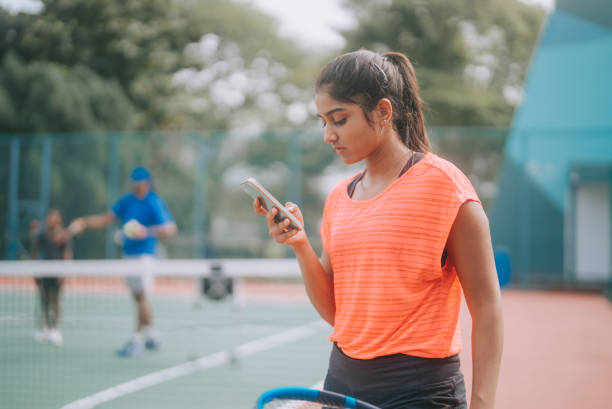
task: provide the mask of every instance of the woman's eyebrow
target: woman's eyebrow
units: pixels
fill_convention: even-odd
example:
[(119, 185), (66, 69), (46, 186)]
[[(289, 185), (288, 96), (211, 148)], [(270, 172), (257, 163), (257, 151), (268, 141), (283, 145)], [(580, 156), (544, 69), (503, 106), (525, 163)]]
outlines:
[[(345, 109), (346, 108), (339, 107), (337, 108), (335, 108), (325, 113), (323, 116), (327, 116), (339, 111), (344, 111)], [(318, 114), (316, 115), (321, 118), (322, 118), (322, 116)]]

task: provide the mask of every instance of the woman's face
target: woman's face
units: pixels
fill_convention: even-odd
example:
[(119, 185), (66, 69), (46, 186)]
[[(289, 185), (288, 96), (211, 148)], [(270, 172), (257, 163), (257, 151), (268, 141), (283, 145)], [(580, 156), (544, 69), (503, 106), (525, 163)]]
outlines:
[(368, 156), (380, 144), (380, 136), (373, 126), (367, 120), (360, 106), (355, 104), (337, 101), (330, 96), (324, 87), (315, 94), (315, 103), (317, 111), (317, 116), (322, 120), (325, 131), (324, 140), (332, 146), (336, 152), (342, 159), (345, 164), (352, 164), (358, 162)]
[(52, 229), (54, 229), (61, 226), (62, 222), (62, 220), (61, 216), (59, 212), (55, 210), (51, 210), (47, 215), (46, 218), (46, 222), (47, 228)]

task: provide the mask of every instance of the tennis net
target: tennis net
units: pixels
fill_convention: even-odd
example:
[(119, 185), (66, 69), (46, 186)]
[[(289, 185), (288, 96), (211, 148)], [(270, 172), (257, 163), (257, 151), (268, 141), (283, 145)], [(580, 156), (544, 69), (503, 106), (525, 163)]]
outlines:
[[(174, 260), (139, 259), (135, 260), (0, 261), (0, 408), (132, 408), (136, 407), (227, 408), (250, 408), (261, 391), (281, 385), (310, 386), (324, 377), (330, 345), (327, 337), (331, 328), (321, 321), (307, 299), (295, 259), (238, 259)], [(154, 285), (145, 294), (151, 308), (153, 324), (149, 332), (159, 343), (155, 349), (139, 348), (133, 355), (121, 356), (117, 354), (133, 337), (139, 311), (125, 278), (147, 280), (154, 277)], [(41, 331), (44, 321), (52, 327), (54, 311), (52, 303), (46, 316), (43, 307), (49, 301), (55, 285), (53, 278), (61, 279), (60, 312), (57, 328), (62, 337), (61, 342), (51, 336), (51, 330)]]

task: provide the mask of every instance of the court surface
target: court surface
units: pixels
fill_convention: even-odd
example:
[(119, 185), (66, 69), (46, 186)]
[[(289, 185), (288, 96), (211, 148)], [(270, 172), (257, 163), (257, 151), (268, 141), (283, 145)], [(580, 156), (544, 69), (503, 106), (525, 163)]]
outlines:
[[(213, 302), (170, 291), (154, 295), (155, 318), (162, 337), (162, 349), (129, 359), (118, 358), (113, 353), (129, 336), (133, 323), (133, 308), (127, 293), (114, 294), (110, 297), (104, 292), (85, 293), (74, 288), (64, 294), (66, 312), (62, 327), (66, 343), (60, 348), (34, 342), (32, 335), (36, 320), (36, 292), (25, 289), (9, 296), (4, 292), (0, 297), (0, 357), (1, 365), (0, 407), (5, 408), (183, 408), (250, 408), (259, 393), (271, 387), (290, 385), (311, 386), (321, 381), (325, 373), (330, 346), (327, 337), (332, 329), (319, 320), (299, 284), (273, 286), (254, 284), (247, 287), (246, 301), (241, 308), (230, 301)], [(504, 290), (505, 346), (496, 408), (608, 408), (612, 393), (609, 384), (612, 374), (612, 306), (604, 297), (577, 293)], [(471, 321), (464, 307), (462, 313), (464, 344), (462, 362), (469, 391), (471, 374), (469, 331)]]
[(332, 328), (320, 320), (300, 289), (293, 285), (272, 286), (255, 284), (250, 286), (250, 294), (242, 307), (228, 300), (216, 302), (181, 292), (169, 292), (154, 295), (154, 316), (161, 336), (162, 348), (131, 358), (116, 357), (114, 351), (129, 339), (133, 325), (133, 305), (126, 292), (106, 291), (84, 292), (68, 284), (64, 296), (65, 315), (61, 326), (65, 342), (62, 347), (36, 343), (31, 336), (35, 328), (37, 303), (34, 289), (0, 295), (0, 357), (1, 365), (0, 408), (82, 408), (89, 407), (112, 408), (250, 408), (258, 395), (267, 389), (281, 385), (315, 385), (324, 377), (330, 346), (327, 337)]
[[(583, 293), (504, 290), (502, 294), (504, 307), (505, 334), (504, 349), (496, 405), (496, 409), (540, 409), (545, 408), (568, 409), (584, 408), (595, 409), (606, 409), (612, 406), (612, 305), (609, 300), (599, 295)], [(461, 316), (464, 342), (464, 350), (462, 354), (462, 364), (469, 390), (471, 374), (471, 359), (468, 330), (472, 324), (464, 307)]]

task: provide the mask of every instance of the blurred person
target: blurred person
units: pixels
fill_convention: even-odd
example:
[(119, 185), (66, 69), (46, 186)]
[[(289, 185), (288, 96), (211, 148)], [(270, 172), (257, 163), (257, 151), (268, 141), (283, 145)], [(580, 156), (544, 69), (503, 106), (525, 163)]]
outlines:
[[(152, 188), (152, 176), (146, 168), (138, 167), (131, 172), (132, 191), (122, 196), (112, 207), (110, 211), (90, 216), (77, 218), (71, 222), (68, 228), (70, 235), (77, 235), (88, 229), (98, 229), (106, 227), (117, 221), (121, 223), (123, 257), (127, 259), (156, 257), (158, 253), (158, 238), (170, 237), (177, 233), (177, 227), (164, 201)], [(154, 350), (159, 347), (158, 334), (152, 323), (152, 310), (148, 297), (154, 285), (154, 277), (147, 274), (126, 277), (126, 282), (131, 291), (137, 307), (137, 325), (133, 337), (121, 348), (116, 351), (119, 356), (128, 357), (140, 354), (146, 349)]]
[[(365, 170), (340, 182), (327, 196), (320, 230), (323, 247), (320, 259), (315, 253), (304, 230), (289, 229), (289, 219), (275, 223), (276, 207), (267, 212), (256, 199), (253, 204), (255, 212), (266, 217), (270, 234), (277, 242), (291, 246), (297, 257), (309, 298), (322, 317), (334, 327), (330, 339), (333, 343), (324, 389), (352, 396), (383, 408), (467, 408), (466, 392), (459, 357), (461, 349), (459, 314), (463, 292), (472, 317), (473, 381), (470, 408), (475, 409), (493, 409), (503, 342), (502, 308), (487, 217), (474, 189), (465, 175), (451, 163), (432, 153), (425, 127), (419, 88), (411, 62), (405, 55), (393, 52), (382, 54), (361, 50), (336, 57), (322, 70), (316, 82), (315, 106), (324, 128), (324, 138), (347, 165), (364, 160)], [(297, 205), (287, 202), (288, 209), (302, 222), (303, 217)]]
[[(32, 250), (31, 255), (32, 259), (55, 260), (67, 260), (72, 258), (72, 253), (70, 242), (63, 241), (61, 238), (64, 233), (62, 214), (56, 209), (52, 209), (47, 212), (43, 230), (37, 220), (33, 220), (30, 224), (30, 235), (32, 239)], [(34, 333), (35, 340), (39, 342), (49, 342), (54, 345), (59, 346), (63, 345), (63, 336), (58, 327), (61, 315), (61, 301), (60, 296), (62, 284), (62, 278), (50, 276), (35, 278), (40, 297), (41, 317), (41, 328)]]

